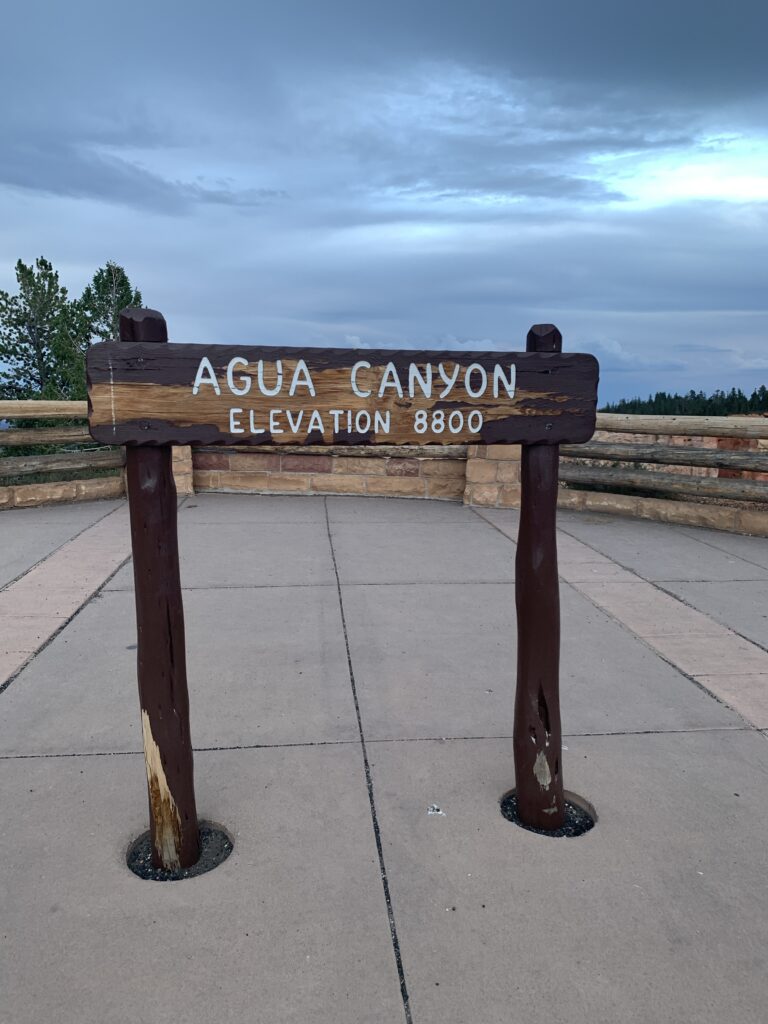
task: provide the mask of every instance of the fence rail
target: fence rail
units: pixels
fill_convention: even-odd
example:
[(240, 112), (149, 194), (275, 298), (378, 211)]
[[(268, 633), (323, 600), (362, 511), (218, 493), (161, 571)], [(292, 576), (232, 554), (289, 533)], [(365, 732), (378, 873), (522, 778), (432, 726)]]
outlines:
[(57, 419), (88, 418), (87, 401), (11, 400), (1, 400), (0, 405), (0, 418), (17, 419)]
[[(759, 441), (768, 441), (768, 416), (651, 416), (598, 413), (596, 429), (604, 434), (654, 435), (643, 443), (600, 438), (581, 445), (562, 445), (559, 478), (575, 501), (577, 491), (595, 490), (618, 494), (646, 493), (673, 499), (718, 499), (723, 502), (768, 503), (768, 444), (759, 447)], [(3, 485), (7, 481), (43, 473), (47, 478), (84, 471), (120, 469), (124, 464), (123, 449), (92, 448), (41, 455), (3, 455), (0, 459), (0, 507), (38, 503), (72, 495), (52, 482)], [(79, 446), (93, 443), (85, 426), (64, 424), (35, 427), (19, 425), (0, 432), (0, 452), (26, 446)], [(86, 401), (4, 401), (0, 401), (0, 419), (23, 420), (73, 420), (87, 417)], [(125, 493), (121, 476), (77, 481), (77, 497), (116, 496)], [(294, 449), (304, 455), (323, 454), (385, 456), (386, 450), (368, 447), (310, 448), (303, 446)], [(749, 445), (750, 451), (669, 442), (675, 438), (723, 438)], [(466, 446), (455, 445), (433, 450), (420, 448), (417, 457), (466, 458)], [(652, 466), (706, 469), (709, 475), (676, 473)], [(259, 451), (270, 452), (271, 448), (259, 447)], [(643, 499), (652, 505), (656, 498)]]
[(597, 467), (567, 464), (560, 465), (559, 480), (568, 484), (595, 485), (609, 489), (616, 488), (671, 494), (681, 494), (730, 500), (768, 502), (768, 484), (757, 481), (697, 476), (639, 470), (627, 470), (616, 467)]
[(42, 473), (65, 472), (80, 470), (121, 468), (125, 463), (124, 453), (122, 449), (114, 450), (95, 449), (61, 454), (4, 457), (0, 459), (0, 479), (5, 479)]
[[(641, 416), (617, 414), (597, 414), (597, 430), (608, 433), (653, 434), (657, 438), (721, 438), (732, 443), (741, 441), (755, 449), (749, 451), (721, 448), (707, 448), (695, 445), (660, 443), (629, 443), (625, 441), (599, 440), (580, 445), (562, 446), (561, 453), (569, 459), (614, 461), (617, 465), (597, 466), (570, 461), (561, 462), (559, 476), (561, 483), (583, 489), (595, 488), (614, 493), (638, 492), (675, 497), (716, 499), (729, 502), (768, 502), (768, 451), (757, 448), (759, 441), (768, 438), (768, 417)], [(649, 469), (653, 465), (702, 468), (716, 471), (716, 475), (698, 475)], [(643, 467), (626, 467), (625, 463), (642, 463)], [(757, 475), (751, 480), (744, 473)]]
[(763, 439), (768, 438), (768, 417), (734, 416), (668, 416), (597, 413), (596, 430), (618, 433), (694, 436), (729, 437)]
[[(125, 494), (122, 473), (108, 472), (122, 469), (125, 459), (123, 449), (97, 447), (85, 425), (13, 426), (0, 432), (0, 508), (25, 507), (55, 502), (119, 497)], [(87, 402), (15, 400), (0, 401), (0, 419), (19, 420), (69, 420), (84, 419), (87, 415)], [(12, 454), (23, 447), (75, 449), (42, 454)]]
[(736, 451), (682, 446), (673, 446), (604, 442), (590, 442), (585, 444), (561, 446), (561, 455), (582, 459), (643, 463), (760, 472), (768, 473), (768, 453)]

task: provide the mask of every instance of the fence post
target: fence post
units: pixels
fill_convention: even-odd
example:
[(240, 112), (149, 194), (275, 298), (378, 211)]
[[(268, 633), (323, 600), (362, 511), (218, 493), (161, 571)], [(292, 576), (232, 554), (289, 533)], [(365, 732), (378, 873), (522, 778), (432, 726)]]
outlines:
[[(177, 539), (177, 496), (173, 478), (171, 446), (130, 446), (126, 446), (126, 472), (131, 528), (137, 623), (137, 662), (144, 751), (149, 795), (150, 826), (153, 866), (173, 871), (192, 866), (200, 857), (200, 845), (194, 790), (185, 653), (185, 639)], [(120, 342), (168, 343), (166, 324), (162, 314), (153, 310), (129, 307), (120, 312)]]
[[(521, 499), (515, 582), (518, 656), (513, 743), (518, 814), (522, 823), (551, 831), (563, 825), (565, 809), (561, 761), (561, 727), (559, 697), (560, 620), (556, 536), (559, 446), (544, 444), (523, 445), (521, 459)], [(562, 336), (554, 324), (533, 325), (527, 336), (527, 352), (561, 352)]]

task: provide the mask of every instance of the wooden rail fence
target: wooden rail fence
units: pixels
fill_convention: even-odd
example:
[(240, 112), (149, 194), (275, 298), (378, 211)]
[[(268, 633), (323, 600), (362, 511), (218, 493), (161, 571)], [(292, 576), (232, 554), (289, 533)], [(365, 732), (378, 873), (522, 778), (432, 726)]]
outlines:
[[(124, 449), (95, 446), (85, 424), (36, 427), (9, 427), (0, 432), (0, 508), (25, 507), (56, 502), (121, 497), (125, 492), (122, 473), (61, 480), (62, 475), (109, 470), (121, 470), (125, 463)], [(21, 401), (0, 401), (0, 420), (59, 420), (86, 419), (87, 402), (25, 400)], [(74, 448), (48, 454), (17, 455), (12, 453), (20, 447), (52, 446)], [(12, 483), (7, 482), (34, 476), (45, 476), (45, 481)]]
[[(561, 463), (559, 477), (561, 482), (583, 488), (595, 487), (610, 491), (631, 491), (729, 501), (768, 503), (768, 417), (724, 417), (634, 416), (611, 414), (597, 414), (597, 431), (694, 439), (719, 438), (745, 442), (753, 447), (749, 451), (662, 442), (650, 443), (595, 440), (585, 444), (561, 446), (563, 456), (582, 461)], [(639, 467), (625, 463), (653, 466), (706, 469), (713, 471), (712, 475), (673, 472)], [(594, 461), (615, 463), (611, 465), (591, 465)]]
[[(560, 502), (575, 504), (577, 494), (592, 491), (617, 495), (616, 511), (621, 511), (622, 498), (641, 495), (691, 502), (698, 498), (726, 503), (745, 502), (756, 508), (768, 503), (768, 417), (649, 416), (597, 413), (597, 430), (603, 439), (577, 445), (562, 445), (558, 480), (568, 488)], [(48, 502), (122, 496), (125, 492), (122, 474), (74, 480), (55, 480), (58, 474), (122, 469), (125, 463), (124, 448), (95, 448), (86, 426), (62, 424), (36, 427), (15, 426), (0, 433), (0, 509)], [(87, 402), (31, 401), (0, 401), (0, 420), (69, 420), (87, 417)], [(16, 447), (43, 445), (78, 449), (42, 455), (14, 455)], [(751, 446), (748, 451), (702, 446), (702, 440), (720, 438)], [(337, 452), (348, 460), (351, 456), (386, 457), (387, 452), (345, 446)], [(5, 481), (45, 474), (46, 482), (7, 485)], [(645, 442), (605, 438), (606, 434), (649, 436)], [(320, 449), (303, 447), (289, 449), (310, 456)], [(670, 443), (670, 439), (698, 439), (698, 444)], [(710, 471), (708, 475), (687, 473), (691, 468)], [(436, 452), (442, 459), (452, 453), (445, 448)], [(334, 448), (323, 448), (325, 454), (337, 454)], [(428, 455), (430, 450), (421, 448), (420, 459)]]

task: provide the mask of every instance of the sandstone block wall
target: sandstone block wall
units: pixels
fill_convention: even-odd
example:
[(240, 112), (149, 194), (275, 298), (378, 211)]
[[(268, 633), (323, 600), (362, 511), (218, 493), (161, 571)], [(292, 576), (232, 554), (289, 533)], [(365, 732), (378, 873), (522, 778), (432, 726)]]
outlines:
[(470, 445), (467, 452), (466, 473), (466, 485), (463, 495), (464, 504), (490, 507), (519, 507), (520, 495), (520, 467), (521, 445)]
[(357, 494), (461, 500), (465, 489), (466, 447), (456, 446), (458, 450), (440, 454), (438, 450), (427, 452), (423, 449), (414, 449), (414, 455), (392, 455), (377, 451), (366, 454), (344, 455), (338, 449), (307, 452), (290, 452), (204, 448), (195, 450), (192, 455), (194, 486), (197, 491), (211, 490), (268, 493)]
[(191, 446), (180, 446), (172, 448), (172, 464), (174, 479), (178, 495), (194, 495), (192, 451)]

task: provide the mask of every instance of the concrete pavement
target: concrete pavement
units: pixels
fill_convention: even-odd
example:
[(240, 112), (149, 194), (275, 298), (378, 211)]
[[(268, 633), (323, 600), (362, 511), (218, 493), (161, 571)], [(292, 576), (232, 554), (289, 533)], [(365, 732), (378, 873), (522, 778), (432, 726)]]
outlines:
[(8, 553), (1, 650), (25, 656), (5, 661), (0, 705), (0, 765), (6, 809), (0, 834), (3, 938), (0, 1020), (9, 1024), (222, 1021), (476, 1024), (556, 1022), (754, 1024), (766, 1020), (765, 951), (768, 933), (768, 629), (756, 595), (768, 586), (766, 541), (588, 514), (561, 514), (562, 686), (565, 785), (597, 806), (598, 826), (580, 839), (554, 840), (520, 830), (499, 815), (499, 798), (514, 784), (511, 741), (515, 654), (513, 512), (415, 500), (205, 494), (187, 498), (179, 512), (192, 722), (199, 814), (226, 827), (236, 840), (232, 857), (210, 874), (175, 884), (139, 881), (124, 865), (126, 846), (148, 825), (135, 674), (135, 626), (126, 507), (109, 503), (4, 513), (16, 554)]

